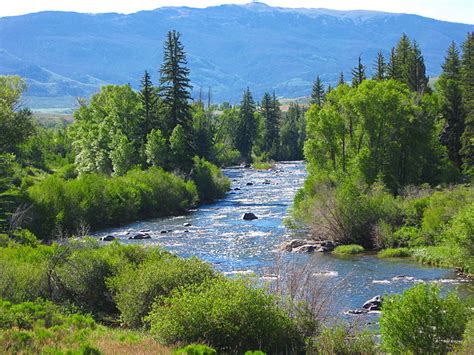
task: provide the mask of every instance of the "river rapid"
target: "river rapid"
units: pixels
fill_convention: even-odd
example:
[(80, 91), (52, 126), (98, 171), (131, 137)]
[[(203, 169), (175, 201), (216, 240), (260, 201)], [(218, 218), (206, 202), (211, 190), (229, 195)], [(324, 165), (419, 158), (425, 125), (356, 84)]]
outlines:
[[(444, 285), (444, 290), (458, 288), (462, 294), (474, 294), (474, 283), (458, 276), (453, 270), (423, 266), (409, 259), (380, 259), (375, 255), (365, 255), (350, 257), (339, 257), (321, 253), (307, 254), (283, 253), (277, 249), (285, 240), (301, 236), (284, 227), (283, 220), (288, 214), (295, 194), (302, 186), (306, 175), (305, 164), (301, 162), (281, 162), (269, 171), (238, 168), (224, 169), (224, 174), (232, 180), (232, 188), (221, 201), (208, 205), (204, 205), (184, 216), (168, 217), (136, 222), (125, 226), (101, 231), (94, 236), (114, 235), (127, 244), (158, 245), (183, 257), (195, 256), (212, 264), (218, 270), (228, 275), (251, 274), (269, 282), (276, 282), (278, 274), (282, 275), (282, 268), (309, 271), (310, 277), (295, 273), (295, 277), (300, 277), (300, 286), (313, 289), (324, 288), (332, 315), (343, 316), (347, 310), (360, 308), (366, 300), (376, 295), (399, 293), (418, 282), (438, 282)], [(144, 230), (151, 235), (151, 239), (129, 241), (128, 236)], [(247, 222), (241, 217), (248, 212), (254, 213), (259, 219)]]

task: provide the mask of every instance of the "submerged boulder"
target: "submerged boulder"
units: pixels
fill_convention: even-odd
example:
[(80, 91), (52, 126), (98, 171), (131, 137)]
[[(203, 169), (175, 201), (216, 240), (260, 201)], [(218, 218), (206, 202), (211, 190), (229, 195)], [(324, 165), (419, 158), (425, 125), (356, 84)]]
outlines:
[(132, 236), (128, 237), (128, 239), (133, 240), (138, 240), (149, 239), (151, 238), (150, 235), (141, 233), (137, 233), (139, 234), (136, 234)]
[(368, 310), (371, 311), (380, 311), (382, 306), (382, 296), (378, 295), (370, 299), (364, 303), (363, 308)]

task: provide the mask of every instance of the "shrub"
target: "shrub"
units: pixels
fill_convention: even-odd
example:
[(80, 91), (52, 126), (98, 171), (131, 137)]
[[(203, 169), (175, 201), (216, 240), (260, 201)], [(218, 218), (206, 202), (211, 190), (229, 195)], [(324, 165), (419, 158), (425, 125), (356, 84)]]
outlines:
[(412, 252), (410, 249), (406, 248), (389, 248), (378, 252), (378, 257), (381, 258), (393, 258), (408, 257), (412, 256)]
[(338, 254), (343, 254), (347, 255), (348, 254), (356, 254), (361, 253), (365, 251), (363, 247), (359, 245), (353, 244), (349, 245), (343, 245), (337, 246), (333, 252), (333, 253)]
[(221, 170), (206, 160), (196, 156), (193, 161), (194, 161), (192, 178), (196, 184), (199, 195), (200, 202), (209, 202), (223, 197), (230, 187), (230, 183), (229, 179), (223, 176)]
[(314, 352), (318, 354), (338, 354), (343, 355), (368, 354), (372, 354), (376, 353), (376, 344), (374, 334), (366, 330), (361, 332), (349, 330), (345, 325), (340, 323), (330, 327), (324, 327), (320, 335), (315, 339), (313, 347), (315, 347)]
[(453, 292), (447, 294), (445, 298), (440, 297), (440, 286), (419, 284), (412, 288), (404, 291), (403, 295), (395, 295), (387, 297), (384, 301), (380, 323), (380, 327), (383, 348), (388, 352), (401, 353), (431, 354), (436, 353), (447, 353), (452, 347), (455, 342), (461, 340), (469, 314), (468, 308), (457, 297)]
[(443, 236), (445, 241), (449, 243), (453, 243), (457, 245), (461, 248), (466, 251), (467, 254), (473, 256), (474, 254), (474, 202), (469, 204), (464, 208), (460, 210), (458, 214), (451, 220)]
[(142, 320), (149, 312), (153, 303), (157, 297), (164, 296), (168, 296), (175, 288), (191, 285), (197, 285), (209, 279), (217, 277), (211, 266), (195, 258), (189, 259), (185, 259), (169, 256), (159, 256), (150, 258), (140, 265), (130, 266), (126, 268), (108, 281), (109, 288), (113, 294), (113, 298), (120, 313), (121, 321), (129, 326), (136, 327), (142, 325)]
[(28, 196), (34, 207), (34, 217), (30, 227), (33, 232), (41, 238), (51, 238), (54, 231), (60, 227), (62, 232), (70, 235), (75, 233), (84, 224), (89, 225), (93, 230), (122, 224), (136, 219), (175, 214), (193, 206), (197, 199), (197, 190), (193, 182), (187, 182), (180, 178), (157, 168), (151, 168), (146, 171), (134, 170), (130, 171), (124, 176), (110, 178), (99, 174), (84, 175), (77, 179), (65, 180), (56, 175), (52, 175), (32, 186), (27, 190)]
[(458, 348), (457, 346), (455, 353), (458, 354), (473, 354), (474, 352), (474, 318), (471, 318), (469, 322), (467, 323), (464, 334), (462, 342)]
[(202, 345), (192, 344), (174, 351), (174, 355), (217, 355), (217, 354), (216, 350), (212, 348), (205, 345)]
[(218, 350), (236, 352), (251, 348), (260, 349), (267, 352), (277, 352), (283, 350), (298, 349), (302, 343), (302, 339), (295, 325), (282, 308), (277, 305), (274, 297), (248, 279), (218, 279), (198, 286), (175, 290), (170, 297), (155, 303), (150, 314), (146, 319), (151, 325), (151, 330), (156, 336), (158, 340), (168, 344), (180, 342), (188, 343), (197, 342), (204, 342)]
[(394, 247), (414, 247), (424, 245), (430, 242), (424, 238), (420, 229), (416, 227), (408, 226), (403, 226), (397, 230), (392, 233), (391, 239), (388, 244)]

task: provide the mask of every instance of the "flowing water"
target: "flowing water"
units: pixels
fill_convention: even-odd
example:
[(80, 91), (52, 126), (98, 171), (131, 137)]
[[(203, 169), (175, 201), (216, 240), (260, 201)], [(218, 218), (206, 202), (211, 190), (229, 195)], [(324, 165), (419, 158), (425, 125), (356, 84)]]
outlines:
[[(461, 279), (455, 272), (449, 269), (425, 267), (407, 259), (379, 259), (374, 254), (343, 258), (321, 253), (307, 254), (281, 253), (277, 247), (284, 241), (296, 236), (282, 224), (296, 192), (303, 184), (306, 174), (304, 162), (286, 162), (277, 164), (271, 171), (259, 171), (251, 169), (233, 168), (225, 169), (224, 173), (232, 180), (232, 188), (223, 200), (209, 205), (204, 205), (184, 216), (161, 218), (133, 223), (123, 227), (105, 230), (95, 235), (99, 237), (111, 234), (120, 238), (123, 243), (132, 244), (158, 245), (183, 257), (195, 256), (211, 263), (219, 270), (228, 275), (239, 274), (254, 274), (266, 280), (275, 280), (275, 265), (283, 261), (311, 271), (313, 279), (305, 280), (310, 288), (314, 282), (324, 284), (326, 288), (334, 290), (331, 294), (332, 308), (335, 313), (342, 315), (345, 310), (360, 308), (365, 301), (377, 294), (398, 293), (418, 282), (428, 282), (435, 281), (443, 284), (448, 289), (459, 287), (461, 292), (472, 294), (474, 286), (471, 281)], [(127, 240), (128, 235), (146, 230), (153, 238), (144, 240)], [(242, 219), (245, 212), (253, 212), (259, 218), (250, 222)]]

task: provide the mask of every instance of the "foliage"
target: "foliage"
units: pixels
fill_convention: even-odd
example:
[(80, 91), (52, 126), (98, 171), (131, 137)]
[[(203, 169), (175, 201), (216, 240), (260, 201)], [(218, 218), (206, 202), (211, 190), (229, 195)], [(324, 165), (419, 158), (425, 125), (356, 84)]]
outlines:
[(412, 252), (410, 249), (406, 248), (388, 248), (378, 252), (377, 256), (380, 258), (393, 258), (408, 257), (412, 256)]
[(136, 265), (130, 265), (115, 276), (108, 280), (108, 285), (113, 294), (113, 299), (120, 312), (120, 319), (126, 326), (137, 327), (143, 324), (142, 320), (149, 312), (154, 301), (159, 297), (168, 296), (177, 288), (189, 285), (198, 285), (209, 279), (217, 277), (215, 273), (209, 265), (197, 259), (185, 259), (152, 253), (151, 257), (147, 258), (144, 262)]
[(230, 180), (226, 177), (223, 176), (221, 170), (212, 164), (203, 159), (196, 156), (194, 159), (192, 178), (196, 185), (198, 192), (200, 202), (209, 202), (223, 197), (230, 187)]
[(351, 331), (348, 327), (341, 323), (337, 323), (331, 327), (325, 326), (322, 331), (321, 334), (316, 337), (313, 347), (315, 348), (314, 352), (318, 354), (329, 354), (354, 355), (358, 354), (362, 355), (375, 354), (377, 348), (374, 335), (369, 330), (359, 331)]
[(275, 298), (249, 280), (241, 279), (218, 279), (195, 287), (183, 288), (172, 293), (171, 297), (159, 300), (154, 306), (150, 314), (146, 319), (151, 325), (151, 330), (156, 336), (158, 340), (170, 344), (178, 342), (190, 343), (195, 342), (204, 342), (214, 347), (218, 350), (235, 352), (250, 348), (262, 349), (267, 352), (276, 352), (283, 349), (298, 349), (301, 345), (301, 339), (293, 322), (277, 304)]
[(380, 322), (380, 329), (382, 337), (382, 345), (386, 351), (398, 353), (410, 352), (415, 353), (447, 353), (453, 346), (454, 342), (461, 340), (469, 315), (469, 311), (466, 305), (461, 302), (453, 292), (448, 293), (443, 299), (440, 294), (440, 288), (435, 285), (428, 285), (420, 284), (406, 291), (401, 295), (388, 296), (384, 300)]
[(351, 244), (349, 245), (343, 245), (337, 246), (333, 252), (333, 253), (338, 254), (344, 255), (353, 254), (357, 254), (362, 253), (366, 250), (361, 246), (356, 244)]
[(153, 166), (160, 167), (165, 167), (167, 162), (168, 152), (168, 148), (166, 140), (163, 136), (161, 130), (153, 129), (147, 136), (147, 142), (145, 146), (145, 154), (147, 159), (147, 163)]
[(109, 226), (120, 224), (140, 218), (166, 215), (181, 212), (195, 204), (197, 197), (196, 186), (191, 182), (186, 182), (180, 178), (157, 168), (151, 168), (146, 171), (132, 170), (122, 177), (115, 177), (111, 178), (95, 174), (86, 175), (74, 180), (64, 180), (56, 176), (49, 176), (28, 189), (28, 196), (34, 207), (34, 218), (31, 225), (32, 231), (41, 238), (51, 238), (58, 227), (66, 234), (74, 234), (83, 223), (87, 223), (93, 230)]
[(27, 140), (35, 132), (35, 126), (33, 122), (33, 116), (30, 110), (26, 108), (21, 108), (21, 97), (26, 89), (26, 82), (18, 76), (0, 76), (0, 154), (9, 153), (15, 153), (17, 146)]
[(236, 147), (239, 151), (243, 159), (247, 162), (251, 162), (251, 155), (255, 137), (257, 133), (257, 123), (256, 119), (254, 115), (255, 111), (255, 104), (251, 93), (248, 87), (243, 95), (238, 122), (237, 135), (235, 139)]
[(212, 348), (208, 346), (204, 345), (194, 344), (192, 344), (185, 347), (175, 350), (173, 353), (177, 355), (217, 355), (217, 351)]

